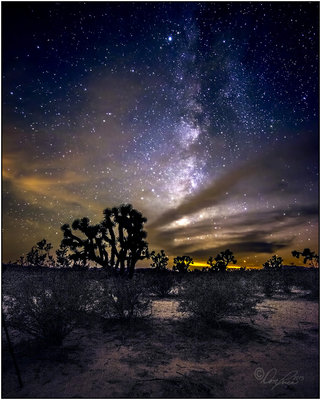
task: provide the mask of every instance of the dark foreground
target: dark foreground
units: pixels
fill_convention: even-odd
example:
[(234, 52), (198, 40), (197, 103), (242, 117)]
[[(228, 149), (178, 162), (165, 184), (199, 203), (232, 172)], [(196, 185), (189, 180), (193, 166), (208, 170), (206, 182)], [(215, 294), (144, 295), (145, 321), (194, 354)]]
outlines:
[(318, 302), (302, 297), (304, 292), (295, 289), (289, 294), (276, 293), (270, 298), (266, 298), (257, 306), (259, 313), (250, 319), (226, 318), (217, 325), (205, 329), (178, 310), (178, 297), (175, 293), (163, 299), (152, 296), (151, 316), (127, 325), (114, 320), (107, 320), (93, 314), (88, 315), (64, 340), (62, 346), (47, 346), (38, 339), (33, 339), (10, 328), (24, 385), (23, 389), (19, 388), (5, 339), (3, 339), (2, 397), (7, 398), (160, 398), (228, 398), (232, 397), (279, 398), (319, 398), (319, 345)]

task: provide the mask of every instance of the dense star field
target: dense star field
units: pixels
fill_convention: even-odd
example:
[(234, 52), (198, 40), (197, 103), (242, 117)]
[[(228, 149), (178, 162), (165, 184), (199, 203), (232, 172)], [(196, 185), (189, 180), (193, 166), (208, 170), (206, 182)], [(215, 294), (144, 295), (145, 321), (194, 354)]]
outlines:
[(3, 261), (15, 260), (44, 237), (57, 248), (62, 238), (61, 225), (84, 215), (99, 223), (104, 208), (131, 202), (148, 220), (146, 227), (150, 249), (163, 249), (171, 256), (187, 254), (201, 263), (228, 247), (233, 251), (240, 265), (259, 265), (273, 254), (281, 255), (286, 263), (295, 262), (290, 250), (308, 247), (318, 252), (318, 96), (319, 2), (230, 3), (214, 2), (144, 3), (140, 2), (56, 3), (2, 2), (3, 117), (2, 121), (3, 191)]

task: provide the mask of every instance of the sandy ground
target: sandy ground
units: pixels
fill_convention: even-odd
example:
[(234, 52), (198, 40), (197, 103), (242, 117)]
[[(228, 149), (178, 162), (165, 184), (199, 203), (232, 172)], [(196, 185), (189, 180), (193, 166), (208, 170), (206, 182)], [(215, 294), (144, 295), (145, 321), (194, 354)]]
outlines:
[(294, 297), (286, 299), (265, 300), (260, 306), (260, 312), (252, 322), (242, 323), (232, 320), (223, 322), (219, 328), (202, 330), (177, 311), (177, 300), (154, 300), (152, 318), (129, 329), (118, 325), (109, 325), (100, 321), (92, 320), (66, 338), (62, 348), (45, 349), (35, 342), (22, 342), (15, 346), (24, 384), (23, 388), (19, 389), (13, 367), (5, 346), (3, 345), (2, 398), (118, 398), (122, 397), (153, 398), (214, 398), (252, 397), (259, 398), (319, 398), (318, 303)]

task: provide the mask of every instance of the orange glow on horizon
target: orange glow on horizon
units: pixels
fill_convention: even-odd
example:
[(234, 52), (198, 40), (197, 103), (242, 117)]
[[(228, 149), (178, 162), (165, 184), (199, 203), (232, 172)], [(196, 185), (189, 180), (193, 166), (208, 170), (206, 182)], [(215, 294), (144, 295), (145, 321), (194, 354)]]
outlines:
[[(196, 269), (207, 268), (211, 267), (206, 263), (202, 262), (195, 262), (189, 266), (191, 270)], [(235, 265), (231, 265), (226, 268), (231, 269), (240, 269), (241, 267), (242, 266)], [(253, 267), (256, 268), (261, 268), (259, 267)]]
[[(259, 270), (263, 269), (263, 266), (252, 266), (232, 265), (228, 265), (227, 269), (239, 269), (243, 267), (246, 267), (247, 270)], [(194, 264), (191, 264), (189, 268), (191, 270), (198, 269), (207, 268), (211, 267), (209, 265), (203, 262), (194, 262)], [(293, 265), (294, 269), (296, 267), (315, 268), (319, 268), (319, 266), (312, 266), (307, 264), (303, 264), (301, 265)], [(290, 265), (287, 265), (287, 267), (290, 267)]]
[[(207, 268), (211, 267), (206, 263), (202, 262), (194, 262), (194, 263), (190, 265), (189, 269), (191, 270), (198, 269)], [(227, 269), (239, 269), (242, 267), (246, 267), (246, 269), (263, 269), (263, 266), (252, 266), (232, 265), (228, 265)]]

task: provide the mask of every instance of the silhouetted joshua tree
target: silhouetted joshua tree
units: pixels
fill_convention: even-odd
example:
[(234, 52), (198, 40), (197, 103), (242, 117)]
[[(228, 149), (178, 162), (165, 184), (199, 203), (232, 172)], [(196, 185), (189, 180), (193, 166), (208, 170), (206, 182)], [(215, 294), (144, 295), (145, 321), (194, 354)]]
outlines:
[[(69, 257), (76, 262), (81, 262), (84, 266), (89, 261), (93, 261), (105, 268), (109, 270), (119, 270), (120, 274), (127, 273), (130, 277), (133, 275), (135, 266), (138, 260), (148, 257), (148, 245), (145, 239), (147, 235), (143, 228), (144, 224), (147, 220), (143, 217), (141, 213), (134, 209), (130, 204), (125, 204), (111, 209), (107, 208), (104, 211), (104, 220), (99, 224), (91, 226), (88, 217), (73, 221), (72, 228), (67, 224), (63, 225), (64, 238), (61, 245), (67, 247), (73, 252)], [(81, 231), (82, 236), (76, 236), (71, 229)]]
[(51, 243), (47, 242), (46, 239), (43, 239), (37, 243), (35, 247), (34, 245), (31, 250), (27, 254), (26, 259), (28, 264), (34, 266), (41, 266), (45, 265), (46, 261), (48, 262), (53, 261), (51, 256), (50, 255), (50, 251), (52, 247)]
[[(94, 261), (103, 266), (103, 260), (98, 257), (95, 252), (96, 247), (98, 247), (96, 243), (95, 238), (98, 234), (99, 230), (99, 225), (90, 225), (90, 219), (86, 217), (80, 219), (76, 219), (72, 224), (72, 228), (67, 224), (64, 224), (61, 228), (63, 232), (64, 237), (61, 243), (61, 248), (67, 248), (74, 253), (69, 254), (69, 258), (73, 261), (74, 265), (86, 266), (88, 261), (90, 260)], [(80, 231), (83, 235), (80, 237), (75, 235), (72, 230), (76, 231)]]
[(310, 265), (314, 266), (318, 266), (319, 264), (319, 257), (315, 252), (310, 250), (309, 248), (306, 248), (301, 252), (295, 250), (293, 251), (292, 252), (293, 257), (300, 258), (301, 255), (304, 259), (303, 258), (303, 262), (305, 265), (308, 261)]
[(271, 259), (267, 260), (263, 265), (264, 269), (267, 270), (273, 270), (271, 269), (277, 270), (281, 268), (282, 266), (283, 261), (282, 257), (277, 257), (275, 254)]
[(68, 247), (65, 247), (67, 246), (61, 244), (59, 248), (59, 249), (56, 250), (56, 262), (57, 266), (65, 267), (69, 267), (70, 265), (70, 260), (68, 256)]
[(18, 260), (15, 261), (15, 264), (19, 265), (23, 266), (21, 265), (25, 265), (25, 258), (24, 256), (20, 256), (18, 259)]
[(168, 262), (169, 258), (166, 255), (163, 249), (160, 252), (156, 254), (154, 250), (150, 253), (150, 257), (152, 260), (151, 266), (153, 269), (154, 267), (156, 271), (165, 271), (168, 264)]
[(177, 271), (181, 273), (185, 273), (187, 272), (190, 265), (194, 263), (192, 258), (188, 256), (184, 255), (185, 256), (178, 256), (175, 258), (174, 259), (173, 271)]
[(223, 251), (216, 256), (215, 258), (211, 257), (208, 259), (207, 264), (209, 264), (211, 268), (210, 269), (211, 272), (225, 272), (228, 265), (230, 263), (236, 264), (238, 262), (237, 261), (234, 257), (233, 252), (228, 249), (224, 251)]
[[(109, 265), (120, 271), (120, 274), (124, 274), (126, 269), (129, 276), (133, 275), (134, 269), (137, 261), (148, 257), (148, 246), (145, 240), (147, 235), (143, 228), (144, 224), (147, 220), (143, 217), (141, 213), (134, 209), (130, 204), (118, 206), (111, 209), (108, 208), (104, 210), (104, 219), (101, 224), (101, 230), (102, 234), (101, 239), (107, 244), (110, 249), (110, 260)], [(105, 256), (108, 256), (107, 251)]]
[[(148, 257), (148, 245), (146, 241), (147, 233), (143, 229), (144, 223), (146, 223), (147, 219), (143, 217), (141, 213), (137, 210), (133, 209), (131, 205), (127, 205), (119, 208), (122, 214), (122, 209), (125, 209), (125, 216), (123, 216), (123, 230), (124, 246), (126, 249), (125, 258), (127, 262), (127, 271), (130, 277), (133, 275), (135, 267), (137, 261)], [(127, 232), (127, 238), (126, 235), (126, 230)]]

